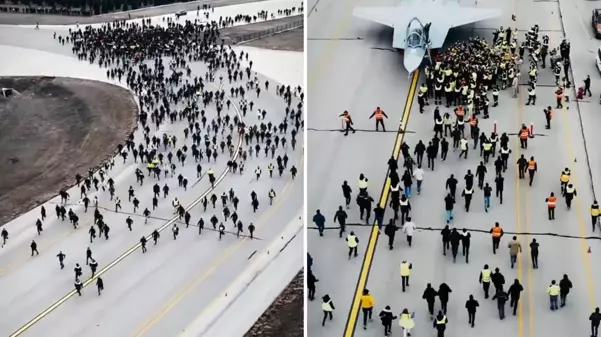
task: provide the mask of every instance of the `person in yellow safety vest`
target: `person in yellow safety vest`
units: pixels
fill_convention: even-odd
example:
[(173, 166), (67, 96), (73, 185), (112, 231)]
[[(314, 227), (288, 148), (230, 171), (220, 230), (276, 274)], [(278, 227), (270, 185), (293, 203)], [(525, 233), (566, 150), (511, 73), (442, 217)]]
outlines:
[(421, 93), (422, 94), (424, 99), (425, 105), (429, 105), (427, 98), (428, 96), (428, 88), (425, 83), (422, 83), (419, 89), (419, 93)]
[(545, 201), (547, 204), (548, 214), (549, 220), (554, 220), (555, 218), (555, 211), (557, 198), (555, 196), (553, 192), (551, 192), (549, 197), (546, 198)]
[(349, 131), (351, 131), (354, 133), (357, 131), (352, 127), (353, 123), (352, 119), (348, 111), (344, 111), (343, 113), (338, 116), (341, 117), (342, 117), (345, 124), (345, 132), (344, 136), (347, 136)]
[(357, 245), (358, 247), (359, 240), (353, 231), (352, 230), (348, 236), (347, 235), (346, 241), (348, 245), (349, 249), (348, 257), (349, 261), (354, 253), (354, 257), (358, 257), (357, 249)]
[(599, 206), (597, 200), (594, 200), (594, 201), (590, 208), (591, 220), (592, 227), (592, 231), (594, 232), (597, 224), (598, 222), (598, 218), (600, 213)]
[(180, 203), (178, 199), (179, 198), (175, 198), (172, 202), (172, 205), (174, 209), (174, 213), (173, 214), (177, 213), (177, 210), (180, 205)]
[(368, 119), (375, 118), (376, 124), (376, 131), (379, 131), (379, 125), (381, 125), (384, 133), (386, 131), (385, 126), (383, 122), (384, 118), (388, 118), (388, 117), (380, 107), (377, 107)]
[(375, 301), (372, 295), (370, 294), (368, 289), (364, 289), (361, 298), (361, 306), (363, 314), (363, 326), (366, 331), (367, 327), (367, 322), (369, 318), (370, 323), (372, 320), (373, 308), (375, 304)]
[(405, 308), (400, 315), (399, 320), (399, 326), (402, 328), (404, 337), (405, 336), (411, 336), (411, 330), (415, 327), (415, 323), (413, 319), (412, 314), (410, 314), (407, 308)]
[(273, 200), (276, 196), (276, 194), (274, 190), (272, 188), (268, 193), (269, 201), (269, 205), (271, 206), (273, 202)]
[(400, 265), (400, 271), (402, 286), (402, 292), (405, 292), (405, 288), (409, 286), (409, 278), (411, 274), (412, 266), (413, 265), (405, 260), (403, 260)]
[(537, 170), (537, 164), (532, 155), (528, 163), (529, 182), (529, 186), (532, 186), (533, 181), (535, 173)]
[(520, 141), (520, 145), (522, 149), (527, 149), (528, 143), (528, 139), (530, 136), (530, 132), (528, 128), (525, 124), (522, 124), (522, 126), (518, 133)]
[(437, 330), (437, 336), (440, 337), (444, 337), (444, 334), (446, 329), (446, 325), (448, 322), (446, 315), (444, 315), (442, 311), (439, 311), (433, 323), (433, 327)]
[(210, 184), (211, 182), (211, 187), (214, 188), (215, 178), (214, 174), (214, 170), (211, 168), (208, 169), (207, 174), (209, 178)]
[(549, 294), (550, 304), (550, 310), (553, 311), (558, 310), (558, 298), (560, 293), (560, 289), (559, 285), (557, 285), (555, 280), (552, 280), (550, 285), (547, 290), (548, 294)]
[(562, 195), (565, 195), (565, 191), (566, 187), (570, 180), (571, 172), (569, 168), (565, 168), (562, 172), (560, 178), (561, 187), (561, 191)]
[(365, 177), (363, 173), (361, 173), (358, 180), (359, 195), (362, 195), (367, 194), (368, 183), (368, 179)]
[(485, 296), (485, 300), (489, 298), (489, 292), (491, 281), (491, 271), (488, 264), (485, 264), (479, 276), (479, 283), (482, 284)]
[(322, 326), (325, 326), (326, 319), (329, 317), (330, 322), (333, 318), (333, 312), (335, 309), (334, 305), (329, 295), (327, 294), (322, 297), (322, 308), (324, 315), (323, 314)]
[(571, 204), (574, 197), (577, 196), (577, 192), (575, 188), (572, 183), (568, 183), (568, 184), (566, 187), (565, 194), (564, 196), (567, 208), (569, 211), (571, 208)]
[(272, 178), (272, 175), (275, 168), (273, 164), (271, 163), (270, 163), (267, 168), (268, 168), (269, 174), (270, 174), (270, 178)]

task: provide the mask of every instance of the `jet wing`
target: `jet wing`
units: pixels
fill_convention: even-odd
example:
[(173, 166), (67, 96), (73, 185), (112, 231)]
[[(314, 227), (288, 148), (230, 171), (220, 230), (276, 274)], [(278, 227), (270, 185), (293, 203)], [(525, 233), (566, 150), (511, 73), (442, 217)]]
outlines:
[(391, 27), (395, 28), (394, 36), (393, 47), (403, 49), (405, 45), (406, 31), (408, 23), (414, 18), (418, 18), (423, 24), (432, 23), (429, 36), (431, 44), (430, 48), (435, 49), (442, 47), (448, 33), (449, 29), (500, 16), (503, 13), (497, 9), (470, 7), (462, 7), (455, 3), (447, 3), (439, 5), (427, 5), (423, 4), (403, 5), (392, 7), (358, 7), (354, 9), (353, 15), (357, 17)]

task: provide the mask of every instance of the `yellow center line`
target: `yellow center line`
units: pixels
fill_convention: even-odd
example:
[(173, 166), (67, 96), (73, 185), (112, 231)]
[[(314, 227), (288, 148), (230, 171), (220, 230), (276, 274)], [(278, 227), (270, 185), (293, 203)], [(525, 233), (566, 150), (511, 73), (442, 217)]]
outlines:
[[(575, 208), (579, 230), (579, 234), (583, 239), (580, 240), (581, 244), (581, 256), (584, 268), (590, 308), (592, 313), (596, 305), (594, 285), (592, 277), (590, 257), (587, 251), (587, 240), (583, 238), (587, 236), (582, 214), (583, 210), (578, 197), (575, 197), (573, 201)], [(567, 103), (564, 102), (563, 107), (561, 110), (562, 121), (564, 130), (564, 142), (566, 151), (570, 157), (570, 162), (576, 160), (570, 129), (570, 118), (567, 113)], [(574, 184), (577, 189), (581, 186), (578, 183), (578, 171), (576, 168), (571, 172), (570, 181)], [(548, 16), (551, 21), (552, 27), (562, 31), (560, 26), (557, 21), (558, 17), (557, 14)], [(550, 44), (554, 43), (554, 36), (550, 33)], [(555, 18), (555, 20), (551, 20), (551, 16)], [(563, 20), (560, 16), (558, 20)], [(580, 113), (580, 111), (575, 112)], [(584, 135), (579, 136), (584, 137)]]
[[(195, 279), (188, 283), (177, 292), (164, 304), (159, 312), (153, 315), (141, 324), (131, 336), (139, 337), (143, 335), (158, 322), (168, 313), (184, 298), (201, 283), (214, 273), (221, 265), (227, 261), (230, 256), (241, 248), (243, 244), (247, 242), (248, 237), (244, 237), (243, 239), (232, 245), (215, 259), (207, 270)], [(285, 200), (295, 181), (291, 179), (286, 184), (281, 194), (274, 203), (257, 221), (256, 229), (263, 227), (279, 208), (283, 200)], [(303, 161), (303, 156), (301, 151), (299, 162), (301, 168)], [(204, 310), (201, 315), (205, 313)]]
[[(353, 337), (356, 326), (362, 293), (366, 286), (379, 234), (378, 227), (374, 224), (372, 228), (358, 280), (355, 291), (354, 297), (349, 314), (344, 334), (345, 337)], [(402, 126), (405, 131), (407, 126), (419, 77), (419, 71), (413, 73), (399, 128)], [(379, 203), (380, 206), (386, 210), (387, 204), (391, 182), (388, 176), (385, 181)], [(398, 132), (396, 138), (392, 155), (398, 161), (400, 150), (404, 137), (405, 132)]]

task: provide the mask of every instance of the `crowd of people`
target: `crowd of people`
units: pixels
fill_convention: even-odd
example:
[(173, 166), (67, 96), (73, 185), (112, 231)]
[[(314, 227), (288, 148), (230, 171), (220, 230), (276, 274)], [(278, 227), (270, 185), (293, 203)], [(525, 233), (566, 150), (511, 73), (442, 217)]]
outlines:
[[(272, 85), (253, 70), (253, 63), (246, 51), (237, 52), (221, 38), (219, 29), (233, 23), (266, 18), (272, 13), (261, 11), (255, 16), (220, 17), (218, 21), (182, 21), (169, 18), (165, 25), (153, 25), (150, 18), (140, 22), (122, 21), (106, 23), (97, 28), (88, 26), (69, 29), (67, 36), (53, 35), (58, 43), (69, 46), (78, 59), (106, 68), (107, 79), (124, 83), (135, 95), (139, 108), (136, 131), (131, 133), (118, 149), (118, 154), (98, 168), (92, 168), (85, 174), (76, 174), (77, 192), (60, 191), (60, 201), (55, 208), (57, 219), (69, 221), (76, 231), (81, 224), (80, 217), (93, 217), (93, 223), (87, 229), (91, 247), (98, 235), (108, 241), (111, 226), (124, 225), (131, 231), (137, 219), (154, 220), (156, 224), (174, 223), (169, 227), (159, 226), (148, 236), (141, 237), (138, 246), (145, 254), (147, 240), (152, 239), (156, 245), (163, 229), (171, 229), (173, 240), (177, 239), (181, 225), (198, 227), (198, 236), (205, 230), (205, 219), (219, 235), (219, 240), (228, 233), (252, 239), (258, 226), (247, 219), (263, 205), (269, 208), (277, 194), (268, 181), (253, 186), (249, 197), (244, 197), (237, 192), (244, 187), (217, 188), (225, 174), (246, 174), (245, 167), (251, 164), (252, 176), (259, 180), (263, 168), (274, 179), (294, 179), (299, 170), (295, 165), (293, 153), (299, 151), (297, 146), (303, 127), (303, 88), (282, 84)], [(82, 268), (75, 260), (75, 289), (81, 296), (81, 289), (96, 280), (99, 295), (105, 284), (96, 271), (104, 262), (93, 256), (89, 247), (86, 254), (92, 272), (83, 283)], [(118, 175), (130, 174), (115, 165), (117, 157), (126, 165), (135, 167), (136, 184), (129, 186), (118, 185), (115, 180)], [(194, 211), (170, 195), (174, 192), (179, 195), (204, 196)], [(170, 198), (175, 219), (171, 220), (160, 216), (162, 199)], [(47, 218), (46, 208), (42, 205), (40, 216), (35, 225), (41, 237)], [(77, 256), (81, 252), (61, 251), (57, 256), (62, 270), (68, 256)], [(34, 239), (30, 245), (32, 256), (39, 254), (37, 244)], [(208, 181), (207, 190), (192, 189), (202, 181)], [(10, 244), (8, 232), (3, 229), (4, 244)], [(187, 168), (196, 171), (196, 177), (186, 176)], [(226, 224), (231, 221), (234, 230), (226, 230)], [(152, 193), (142, 191), (152, 184)], [(284, 13), (292, 13), (297, 9), (289, 9)], [(192, 213), (201, 214), (194, 220)], [(121, 220), (124, 224), (108, 223)], [(88, 216), (88, 207), (94, 210)], [(272, 175), (276, 168), (279, 175)], [(118, 213), (109, 217), (106, 213)], [(248, 116), (247, 111), (257, 114)]]
[[(347, 210), (351, 209), (354, 195), (361, 220), (367, 225), (376, 224), (379, 235), (388, 236), (387, 245), (390, 250), (394, 249), (396, 233), (400, 230), (406, 235), (408, 247), (412, 247), (413, 236), (419, 228), (412, 218), (420, 218), (412, 209), (413, 195), (422, 193), (422, 184), (427, 174), (425, 168), (435, 172), (435, 167), (445, 164), (448, 155), (458, 156), (459, 160), (467, 160), (470, 150), (480, 157), (475, 172), (467, 169), (462, 189), (458, 179), (452, 173), (446, 180), (442, 195), (429, 195), (425, 197), (444, 199), (445, 225), (441, 232), (442, 254), (446, 256), (449, 249), (454, 264), (460, 251), (469, 264), (471, 236), (470, 230), (454, 227), (456, 199), (464, 198), (464, 213), (469, 213), (477, 190), (481, 190), (484, 211), (488, 213), (495, 195), (499, 204), (503, 204), (504, 179), (511, 160), (516, 160), (520, 180), (528, 178), (531, 187), (539, 167), (533, 156), (526, 154), (533, 131), (523, 124), (518, 132), (486, 133), (479, 128), (479, 117), (485, 119), (494, 114), (494, 108), (504, 104), (500, 99), (500, 92), (510, 89), (510, 97), (517, 98), (521, 80), (527, 79), (527, 105), (536, 105), (537, 99), (536, 93), (539, 68), (551, 68), (556, 80), (556, 110), (563, 107), (565, 91), (569, 86), (570, 44), (564, 39), (557, 49), (549, 50), (549, 37), (540, 33), (538, 25), (533, 25), (520, 42), (517, 28), (501, 27), (494, 32), (492, 41), (477, 37), (454, 43), (447, 50), (436, 55), (430, 65), (424, 68), (425, 81), (418, 87), (417, 100), (421, 114), (433, 103), (433, 138), (424, 141), (420, 140), (412, 146), (403, 141), (398, 159), (393, 155), (388, 161), (390, 186), (384, 206), (371, 195), (368, 177), (361, 173), (354, 192), (347, 180), (342, 183), (342, 195), (346, 203), (331, 211), (339, 237), (345, 238), (349, 260), (358, 257), (357, 248), (368, 245), (360, 241), (355, 232), (346, 230), (348, 225), (364, 225), (350, 222)], [(500, 267), (492, 269), (486, 264), (476, 278), (483, 287), (484, 298), (495, 300), (500, 320), (505, 319), (505, 306), (508, 301), (515, 316), (523, 286), (516, 278), (508, 289)], [(430, 320), (439, 337), (443, 337), (449, 323), (446, 314), (451, 286), (443, 282), (437, 290), (428, 283), (422, 297), (427, 303)], [(392, 323), (396, 318), (405, 336), (409, 336), (414, 325), (414, 308), (403, 307), (399, 315), (394, 314), (384, 298), (379, 316), (386, 336), (390, 336)], [(550, 310), (558, 310), (566, 305), (566, 299), (572, 288), (572, 283), (566, 274), (559, 280), (553, 280), (546, 286)], [(557, 185), (569, 211), (572, 201), (577, 194), (569, 168), (565, 168)], [(376, 303), (369, 289), (358, 289), (362, 294), (359, 301), (363, 319), (363, 328), (366, 330)], [(333, 319), (334, 301), (325, 288), (321, 299), (322, 325)], [(492, 254), (499, 252), (505, 234), (501, 224), (491, 219), (493, 224), (489, 231), (492, 241)], [(518, 236), (514, 236), (505, 243), (513, 269), (522, 248)], [(400, 261), (401, 291), (405, 293), (414, 265), (405, 258)], [(479, 303), (472, 293), (465, 304), (469, 326), (474, 327)], [(328, 220), (321, 210), (317, 210), (312, 219), (320, 236), (324, 236)], [(314, 301), (318, 279), (310, 267), (308, 273), (308, 299)], [(540, 244), (534, 238), (529, 245), (532, 267), (537, 269)], [(544, 200), (549, 211), (549, 220), (553, 220), (558, 197), (552, 193)], [(350, 112), (345, 110), (341, 116), (346, 127), (344, 135), (355, 132)], [(595, 337), (601, 318), (598, 307), (590, 316), (592, 335)], [(372, 115), (376, 122), (376, 133), (384, 124), (385, 113), (378, 106)], [(598, 224), (599, 206), (595, 200), (590, 207), (593, 232)], [(519, 140), (521, 155), (515, 156), (509, 148), (510, 136)], [(552, 106), (545, 106), (543, 110), (547, 123), (546, 127), (551, 129)], [(440, 310), (434, 311), (437, 296), (440, 301)], [(492, 282), (495, 290), (490, 297), (488, 288)], [(387, 223), (384, 218), (388, 207), (391, 213)], [(312, 259), (309, 255), (310, 265), (319, 264)], [(424, 166), (422, 161), (425, 155), (427, 162)], [(491, 162), (494, 168), (487, 168)]]

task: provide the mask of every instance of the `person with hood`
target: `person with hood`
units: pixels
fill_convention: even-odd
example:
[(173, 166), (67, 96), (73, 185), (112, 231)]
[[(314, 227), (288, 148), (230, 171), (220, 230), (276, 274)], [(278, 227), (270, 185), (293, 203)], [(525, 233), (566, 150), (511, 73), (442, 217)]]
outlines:
[(559, 283), (560, 291), (560, 307), (564, 307), (566, 304), (567, 295), (572, 287), (572, 283), (569, 279), (567, 275), (568, 274), (564, 274), (562, 279), (561, 279)]
[(436, 289), (432, 288), (431, 283), (428, 283), (424, 292), (421, 299), (425, 299), (427, 303), (428, 307), (428, 311), (430, 315), (430, 317), (431, 321), (434, 317), (434, 307), (437, 294)]
[(335, 309), (334, 305), (329, 295), (327, 294), (322, 297), (322, 308), (324, 315), (323, 314), (322, 326), (325, 326), (326, 319), (329, 317), (330, 322), (333, 318), (333, 312)]
[(314, 298), (316, 289), (316, 283), (320, 281), (315, 277), (311, 269), (309, 269), (308, 272), (307, 282), (308, 294), (308, 299), (313, 302)]
[(396, 233), (396, 231), (400, 228), (394, 223), (393, 219), (390, 219), (389, 223), (385, 226), (385, 228), (384, 232), (387, 237), (388, 235), (388, 241), (389, 249), (392, 250)]
[(372, 295), (370, 294), (368, 289), (364, 289), (362, 293), (361, 300), (361, 306), (363, 314), (363, 326), (365, 331), (367, 328), (367, 320), (372, 321), (373, 308), (375, 304), (375, 301)]
[(497, 292), (500, 290), (502, 290), (505, 283), (505, 279), (503, 275), (500, 272), (499, 268), (495, 268), (495, 270), (491, 277), (492, 282), (495, 288), (495, 292)]
[(468, 325), (469, 323), (473, 329), (475, 325), (475, 318), (477, 309), (479, 305), (478, 301), (475, 300), (473, 295), (469, 295), (469, 298), (467, 302), (466, 300), (465, 308), (467, 309), (468, 315)]
[(402, 329), (404, 333), (404, 336), (411, 336), (411, 331), (415, 324), (413, 319), (413, 315), (409, 312), (407, 308), (404, 308), (399, 318), (399, 325)]
[(442, 312), (446, 315), (447, 311), (447, 306), (449, 299), (449, 295), (452, 291), (450, 287), (445, 283), (441, 283), (437, 292), (439, 299), (441, 303), (441, 308)]
[(444, 311), (439, 311), (433, 323), (433, 327), (437, 330), (437, 336), (440, 337), (444, 337), (444, 335), (446, 328), (446, 324), (448, 324), (448, 320), (446, 316), (443, 312)]
[(510, 306), (513, 310), (513, 315), (516, 316), (518, 305), (520, 298), (521, 293), (524, 289), (522, 285), (520, 283), (518, 279), (515, 279), (513, 284), (509, 287), (508, 292), (510, 299)]
[(502, 321), (505, 317), (505, 305), (508, 298), (507, 293), (500, 287), (501, 288), (497, 288), (497, 292), (495, 294), (492, 298), (492, 300), (497, 300), (497, 308), (499, 313), (499, 317)]
[(323, 236), (323, 232), (325, 227), (325, 222), (326, 222), (325, 218), (321, 213), (319, 209), (318, 209), (313, 217), (313, 221), (316, 225), (318, 229), (320, 237), (321, 236)]
[(391, 335), (391, 329), (393, 320), (397, 318), (397, 317), (392, 314), (390, 306), (387, 306), (380, 312), (379, 316), (381, 320), (382, 324), (384, 328), (384, 335), (387, 336)]
[(406, 169), (401, 178), (402, 183), (403, 181), (404, 191), (405, 195), (409, 198), (411, 197), (412, 193), (412, 189), (413, 179), (411, 173), (407, 170)]
[(601, 322), (601, 311), (599, 307), (596, 307), (594, 312), (589, 316), (589, 319), (591, 323), (591, 337), (597, 337), (598, 335), (598, 329)]

